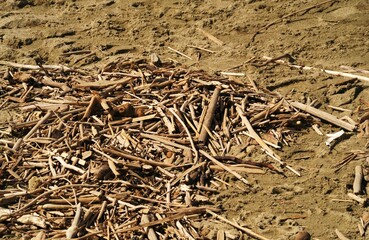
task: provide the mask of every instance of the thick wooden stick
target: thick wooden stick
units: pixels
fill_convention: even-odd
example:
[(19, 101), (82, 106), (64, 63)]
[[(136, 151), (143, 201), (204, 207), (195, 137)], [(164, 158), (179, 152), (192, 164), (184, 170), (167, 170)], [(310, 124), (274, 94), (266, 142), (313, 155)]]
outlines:
[(41, 79), (41, 82), (45, 85), (53, 87), (56, 87), (61, 89), (65, 92), (64, 93), (70, 92), (72, 89), (68, 87), (69, 86), (65, 83), (62, 83), (54, 81), (49, 77), (45, 76)]
[(205, 115), (205, 118), (202, 126), (201, 129), (199, 137), (199, 141), (206, 143), (208, 136), (208, 134), (207, 129), (211, 129), (211, 125), (213, 121), (214, 115), (217, 105), (218, 99), (221, 89), (221, 88), (217, 86), (214, 91), (209, 103), (207, 111)]
[(355, 125), (351, 124), (339, 119), (333, 115), (330, 114), (321, 110), (315, 108), (298, 102), (289, 102), (292, 106), (299, 109), (304, 111), (308, 113), (324, 120), (333, 124), (349, 131), (355, 131), (353, 130), (357, 127)]
[(354, 194), (360, 194), (362, 191), (363, 172), (363, 169), (361, 165), (359, 165), (355, 167), (355, 176), (353, 186), (353, 190)]

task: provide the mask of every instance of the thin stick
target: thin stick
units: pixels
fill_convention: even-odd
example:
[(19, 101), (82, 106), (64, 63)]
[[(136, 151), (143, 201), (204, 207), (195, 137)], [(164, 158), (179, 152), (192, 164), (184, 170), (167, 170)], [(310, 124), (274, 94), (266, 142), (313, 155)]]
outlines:
[(88, 88), (92, 87), (97, 88), (105, 88), (114, 85), (124, 85), (130, 82), (133, 79), (130, 77), (126, 77), (128, 78), (125, 78), (113, 81), (101, 80), (93, 82), (88, 82), (76, 79), (79, 83), (79, 84), (72, 86), (75, 88)]
[(174, 126), (166, 115), (160, 107), (156, 107), (156, 109), (160, 116), (164, 122), (168, 129), (168, 132), (171, 134), (176, 131)]
[(274, 153), (272, 149), (266, 144), (254, 130), (252, 126), (248, 120), (246, 116), (244, 116), (242, 109), (238, 106), (237, 105), (236, 109), (240, 116), (242, 120), (242, 122), (247, 128), (249, 132), (253, 137), (266, 152), (266, 153), (274, 159), (283, 166), (285, 166), (294, 173), (299, 176), (301, 176), (300, 173), (291, 167), (285, 164), (278, 155)]
[(299, 109), (304, 111), (308, 113), (324, 120), (333, 124), (349, 131), (355, 131), (353, 130), (357, 127), (355, 125), (351, 124), (339, 119), (336, 117), (330, 114), (323, 111), (307, 105), (297, 102), (289, 102), (292, 106)]
[(182, 125), (186, 132), (189, 138), (192, 148), (193, 151), (195, 155), (195, 159), (194, 162), (196, 163), (198, 160), (198, 152), (194, 144), (193, 140), (191, 136), (191, 134), (188, 129), (184, 122), (182, 120), (174, 110), (175, 109), (170, 108), (169, 110), (177, 119)]
[(173, 186), (177, 183), (184, 177), (191, 172), (200, 167), (206, 164), (206, 162), (202, 162), (197, 164), (196, 164), (191, 167), (185, 171), (179, 174), (180, 175), (169, 184), (172, 186)]
[[(28, 65), (16, 63), (5, 61), (0, 61), (0, 65), (5, 65), (10, 67), (27, 69), (32, 70), (40, 70), (41, 68), (40, 66), (34, 65)], [(72, 69), (68, 67), (60, 65), (41, 65), (46, 69), (56, 70), (67, 71), (72, 71)]]
[[(31, 201), (19, 209), (13, 212), (12, 213), (11, 215), (3, 216), (2, 215), (1, 221), (4, 216), (6, 219), (12, 215), (15, 215), (22, 212), (24, 210), (36, 203), (38, 200), (56, 191), (61, 190), (66, 188), (81, 187), (98, 187), (98, 185), (84, 184), (69, 184), (58, 187), (56, 187), (43, 193), (39, 195)], [(32, 193), (33, 192), (29, 193), (32, 194)]]
[(197, 30), (208, 38), (215, 43), (220, 46), (221, 46), (225, 43), (224, 42), (220, 40), (211, 34), (202, 29), (198, 28), (197, 29)]
[(241, 73), (229, 72), (220, 72), (220, 74), (227, 76), (232, 76), (243, 77), (247, 74), (244, 73)]
[(81, 174), (83, 174), (86, 172), (82, 169), (72, 165), (65, 162), (63, 158), (59, 156), (55, 156), (54, 158), (59, 161), (61, 165), (65, 168), (75, 171)]
[(31, 137), (44, 122), (48, 120), (48, 118), (52, 115), (52, 111), (48, 111), (43, 118), (40, 119), (37, 123), (28, 133), (23, 139), (24, 140), (25, 140)]
[(73, 220), (71, 226), (67, 229), (66, 234), (66, 238), (68, 239), (72, 239), (78, 231), (78, 226), (82, 212), (82, 210), (81, 203), (78, 203), (76, 207), (76, 212)]
[(102, 148), (103, 153), (104, 152), (107, 152), (117, 156), (125, 158), (130, 160), (137, 161), (150, 165), (154, 166), (169, 167), (174, 167), (172, 166), (174, 165), (161, 162), (149, 160), (146, 160), (142, 158), (134, 156), (131, 155), (123, 152), (112, 149), (106, 148)]
[(200, 150), (200, 153), (210, 160), (215, 164), (219, 166), (233, 175), (247, 185), (250, 185), (248, 181), (239, 174), (231, 169), (227, 166), (220, 162), (209, 154), (203, 150)]
[(207, 208), (206, 212), (219, 219), (242, 231), (249, 235), (250, 236), (257, 239), (262, 240), (271, 240), (254, 232), (252, 230), (241, 226), (236, 223), (229, 220), (219, 215), (208, 209)]
[(187, 45), (187, 47), (195, 48), (196, 49), (205, 51), (210, 53), (214, 53), (216, 52), (202, 47), (191, 45)]
[(174, 147), (179, 148), (185, 150), (193, 150), (190, 147), (176, 143), (172, 141), (168, 138), (160, 137), (161, 136), (156, 136), (144, 133), (139, 134), (144, 138), (148, 138), (153, 140), (158, 141), (164, 144)]
[[(354, 74), (341, 72), (337, 71), (321, 69), (313, 67), (296, 65), (295, 64), (291, 64), (285, 61), (281, 60), (277, 60), (275, 61), (276, 63), (285, 64), (289, 66), (290, 67), (305, 70), (317, 70), (331, 75), (340, 76), (356, 79), (364, 81), (369, 82), (369, 77), (362, 76)], [(268, 59), (272, 59), (269, 57), (264, 56), (263, 58)]]
[(168, 47), (168, 49), (186, 58), (190, 60), (194, 60), (192, 58), (185, 54), (177, 50), (170, 47)]

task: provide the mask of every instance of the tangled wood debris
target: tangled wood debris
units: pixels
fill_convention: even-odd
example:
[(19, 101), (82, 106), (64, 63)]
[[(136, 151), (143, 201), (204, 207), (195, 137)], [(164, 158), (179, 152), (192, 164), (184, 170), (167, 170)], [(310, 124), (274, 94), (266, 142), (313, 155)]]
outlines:
[[(267, 171), (286, 174), (288, 170), (295, 174), (301, 175), (288, 160), (280, 158), (276, 150), (293, 141), (295, 131), (319, 122), (319, 118), (337, 125), (349, 131), (354, 130), (354, 125), (300, 103), (287, 101), (279, 95), (257, 87), (254, 83), (246, 84), (230, 74), (212, 76), (202, 71), (193, 71), (170, 63), (152, 62), (141, 60), (123, 60), (110, 63), (97, 73), (61, 66), (48, 65), (36, 66), (2, 62), (10, 67), (0, 82), (1, 108), (22, 110), (18, 118), (1, 124), (0, 155), (2, 187), (0, 194), (0, 232), (26, 232), (33, 236), (44, 236), (55, 239), (76, 238), (81, 239), (107, 237), (130, 239), (146, 235), (149, 239), (179, 238), (195, 239), (201, 236), (193, 223), (204, 217), (215, 217), (227, 222), (231, 222), (217, 214), (222, 208), (212, 203), (212, 195), (229, 186), (224, 176), (229, 173), (242, 182), (242, 187), (247, 193), (253, 185), (247, 180), (247, 174), (263, 174)], [(246, 156), (237, 158), (231, 154), (234, 146), (240, 146), (244, 149), (252, 145), (259, 146), (266, 154), (263, 162), (256, 162)], [(231, 223), (246, 234), (259, 239), (267, 239), (232, 221)]]

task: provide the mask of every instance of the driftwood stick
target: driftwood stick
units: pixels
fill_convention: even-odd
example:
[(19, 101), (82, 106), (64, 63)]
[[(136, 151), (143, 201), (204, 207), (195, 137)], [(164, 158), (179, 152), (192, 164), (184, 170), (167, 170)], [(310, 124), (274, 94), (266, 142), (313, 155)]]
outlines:
[(275, 112), (283, 105), (284, 99), (281, 99), (280, 101), (270, 108), (266, 109), (259, 113), (255, 115), (250, 118), (250, 122), (252, 123), (263, 118), (266, 118), (267, 114), (273, 114)]
[(65, 92), (64, 93), (70, 92), (72, 89), (67, 86), (67, 84), (53, 81), (50, 77), (44, 76), (41, 80), (41, 82), (45, 85), (53, 87), (56, 87), (61, 89)]
[(168, 49), (186, 58), (190, 60), (193, 60), (191, 57), (177, 50), (170, 47), (168, 47)]
[(247, 185), (250, 185), (248, 181), (239, 174), (231, 169), (227, 166), (220, 162), (209, 154), (203, 150), (200, 150), (200, 153), (210, 160), (215, 164), (219, 166), (233, 175)]
[(335, 229), (335, 232), (337, 236), (340, 240), (350, 240), (350, 239), (346, 237), (337, 229)]
[(172, 166), (174, 165), (161, 162), (156, 161), (148, 160), (125, 153), (121, 151), (116, 150), (107, 148), (102, 148), (103, 153), (104, 152), (107, 152), (114, 155), (128, 159), (133, 161), (137, 161), (150, 165), (154, 166), (169, 167), (174, 167)]
[(164, 112), (160, 107), (156, 107), (156, 109), (160, 116), (164, 122), (168, 129), (168, 132), (171, 134), (176, 131), (174, 126)]
[(352, 199), (356, 201), (364, 206), (367, 204), (368, 200), (369, 199), (363, 198), (362, 198), (352, 193), (347, 193), (347, 196)]
[[(140, 225), (129, 228), (126, 228), (117, 230), (117, 233), (121, 233), (135, 231), (142, 229), (142, 228), (154, 226), (160, 224), (177, 220), (189, 215), (205, 213), (204, 212), (207, 210), (203, 208), (196, 208), (192, 209), (190, 208), (186, 208), (186, 211), (177, 213), (173, 215), (163, 218), (159, 220), (152, 221), (144, 224), (140, 224)], [(79, 238), (77, 239), (81, 239), (83, 238)]]
[(82, 118), (83, 119), (88, 119), (93, 111), (94, 111), (96, 107), (99, 103), (98, 98), (98, 96), (94, 94), (91, 99), (87, 108), (86, 109), (86, 110)]
[(196, 148), (190, 133), (186, 125), (185, 124), (175, 111), (175, 110), (170, 108), (169, 110), (177, 119), (181, 124), (185, 130), (189, 138), (192, 148), (193, 151), (195, 155), (195, 158), (194, 162), (196, 163), (198, 160), (198, 152)]
[(97, 88), (105, 88), (114, 85), (124, 85), (130, 82), (133, 79), (130, 77), (126, 77), (128, 78), (125, 78), (113, 81), (101, 80), (92, 82), (88, 82), (80, 80), (76, 80), (80, 83), (79, 84), (72, 86), (75, 88), (88, 88), (92, 87)]
[(257, 239), (262, 240), (269, 240), (269, 239), (254, 232), (250, 229), (243, 227), (238, 224), (227, 219), (217, 214), (212, 211), (207, 209), (206, 212), (219, 219), (244, 232), (250, 236)]
[(183, 178), (188, 174), (198, 168), (206, 164), (206, 162), (202, 162), (197, 164), (196, 164), (191, 167), (185, 171), (179, 174), (180, 175), (169, 184), (172, 186), (174, 186), (176, 184)]
[[(29, 207), (33, 205), (39, 200), (44, 197), (45, 197), (54, 192), (57, 191), (67, 188), (82, 187), (90, 187), (88, 188), (94, 187), (98, 187), (98, 185), (84, 184), (69, 184), (58, 187), (56, 187), (45, 192), (39, 195), (31, 201), (22, 207), (15, 211), (10, 214), (12, 215), (2, 216), (2, 218), (0, 220), (1, 222), (3, 217), (6, 219), (9, 217), (16, 215), (22, 212)], [(33, 192), (29, 193), (32, 194), (32, 193)], [(37, 189), (36, 191), (38, 191)]]
[[(40, 70), (41, 68), (40, 66), (34, 65), (28, 65), (11, 62), (5, 61), (0, 61), (0, 65), (3, 65), (16, 68), (20, 68), (32, 70)], [(65, 66), (59, 65), (42, 65), (43, 68), (53, 70), (69, 71), (73, 70), (70, 68)]]
[(349, 131), (354, 131), (356, 127), (355, 125), (351, 124), (339, 119), (336, 117), (330, 114), (323, 111), (307, 105), (297, 102), (289, 102), (292, 106), (308, 113), (324, 120), (342, 128)]
[(220, 46), (221, 46), (225, 43), (224, 42), (220, 40), (211, 34), (200, 28), (197, 28), (197, 30), (208, 38), (215, 43)]
[(185, 150), (191, 150), (193, 149), (189, 147), (184, 145), (179, 144), (174, 142), (168, 138), (166, 138), (154, 135), (143, 133), (139, 134), (144, 138), (146, 138), (161, 142), (161, 143), (174, 147)]
[(54, 158), (59, 161), (62, 166), (63, 167), (77, 172), (81, 174), (83, 174), (86, 172), (82, 169), (72, 165), (65, 162), (63, 158), (59, 156), (55, 156)]
[(81, 203), (78, 203), (76, 207), (76, 212), (73, 220), (71, 226), (67, 229), (66, 234), (66, 238), (68, 239), (72, 239), (77, 233), (79, 229), (78, 228), (78, 224), (79, 226), (80, 219), (82, 212), (82, 210)]
[(25, 140), (31, 137), (44, 122), (48, 120), (48, 118), (52, 115), (52, 111), (48, 111), (43, 118), (40, 119), (37, 123), (28, 133), (23, 139), (24, 140)]
[(218, 99), (221, 89), (221, 88), (217, 86), (214, 91), (209, 103), (208, 107), (200, 133), (199, 137), (199, 141), (206, 143), (208, 137), (208, 133), (207, 129), (211, 129), (211, 125), (213, 121), (215, 111), (216, 111)]
[(265, 143), (255, 131), (252, 126), (248, 120), (246, 116), (244, 116), (242, 109), (238, 106), (237, 105), (236, 109), (238, 113), (242, 120), (242, 123), (247, 126), (247, 128), (249, 132), (253, 137), (266, 152), (266, 153), (274, 159), (283, 166), (284, 166), (290, 170), (294, 173), (299, 176), (301, 176), (300, 173), (291, 167), (285, 164), (281, 159), (281, 157), (274, 153), (272, 149)]
[(353, 186), (353, 190), (354, 194), (360, 194), (362, 191), (363, 174), (363, 169), (361, 165), (359, 165), (355, 167), (355, 176)]
[[(158, 238), (153, 228), (149, 227), (145, 227), (144, 229), (147, 234), (149, 240), (158, 240)], [(139, 224), (145, 224), (150, 222), (149, 216), (147, 214), (143, 214), (141, 218), (141, 223)]]
[[(313, 67), (291, 64), (283, 60), (277, 60), (275, 61), (276, 63), (285, 64), (289, 66), (290, 67), (305, 70), (315, 70), (319, 71), (332, 75), (346, 77), (356, 79), (363, 81), (369, 82), (369, 77), (362, 76), (354, 74), (342, 72), (331, 70), (321, 69)], [(272, 58), (265, 56), (263, 58), (270, 60)]]

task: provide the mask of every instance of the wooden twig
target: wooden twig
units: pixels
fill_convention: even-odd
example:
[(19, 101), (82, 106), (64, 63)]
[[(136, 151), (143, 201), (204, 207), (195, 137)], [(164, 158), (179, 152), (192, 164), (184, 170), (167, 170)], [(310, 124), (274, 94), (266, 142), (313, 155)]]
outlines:
[(194, 152), (195, 156), (194, 162), (196, 163), (198, 160), (198, 152), (196, 148), (192, 138), (191, 135), (191, 134), (185, 124), (182, 120), (174, 110), (170, 108), (169, 110), (177, 119), (181, 124), (185, 130), (187, 134), (191, 144), (193, 152)]
[[(33, 205), (39, 200), (44, 197), (45, 197), (54, 192), (60, 190), (67, 188), (82, 187), (92, 188), (97, 187), (97, 185), (85, 184), (69, 184), (61, 186), (60, 186), (47, 191), (39, 195), (31, 201), (22, 207), (15, 211), (10, 214), (12, 215), (4, 216), (0, 219), (1, 221), (3, 218), (7, 219), (12, 216), (15, 216), (21, 213), (26, 209)], [(35, 193), (37, 191), (36, 189)], [(33, 192), (29, 193), (32, 194), (32, 193)]]
[[(321, 69), (313, 67), (296, 65), (295, 64), (291, 64), (282, 60), (277, 60), (274, 62), (288, 65), (290, 67), (305, 70), (314, 70), (323, 72), (331, 75), (347, 77), (353, 79), (357, 79), (362, 81), (369, 82), (369, 77), (362, 76), (354, 74), (336, 71), (331, 70)], [(272, 59), (269, 57), (264, 56), (264, 58), (268, 59)]]
[(356, 127), (356, 126), (341, 120), (334, 116), (321, 110), (315, 108), (298, 102), (292, 102), (292, 101), (288, 103), (290, 104), (294, 107), (306, 112), (312, 115), (322, 119), (326, 121), (342, 128), (349, 131), (354, 131)]
[(82, 214), (82, 210), (81, 203), (78, 203), (76, 207), (76, 212), (71, 225), (67, 230), (66, 233), (66, 238), (68, 239), (72, 239), (77, 233), (79, 229), (78, 230), (81, 214)]
[(249, 132), (253, 137), (266, 152), (266, 153), (283, 166), (284, 166), (290, 170), (294, 173), (299, 176), (301, 176), (300, 173), (291, 167), (285, 164), (278, 155), (274, 153), (272, 149), (270, 149), (267, 145), (259, 136), (254, 130), (251, 125), (246, 116), (244, 116), (242, 109), (238, 106), (237, 105), (236, 109), (238, 113), (241, 118), (244, 125), (246, 125), (247, 128)]
[(40, 119), (37, 123), (28, 133), (28, 134), (23, 137), (23, 140), (27, 140), (29, 138), (36, 132), (41, 125), (51, 117), (52, 113), (52, 111), (48, 111), (43, 118)]
[(73, 88), (82, 88), (80, 89), (89, 88), (105, 88), (114, 85), (124, 85), (132, 81), (132, 79), (131, 77), (127, 77), (125, 78), (113, 81), (101, 80), (93, 82), (88, 82), (80, 80), (76, 80), (80, 83), (75, 85), (74, 84)]
[(204, 51), (211, 53), (215, 53), (216, 52), (202, 47), (191, 45), (187, 45), (187, 47), (189, 47)]
[(194, 60), (192, 58), (185, 54), (177, 50), (170, 47), (168, 47), (168, 49), (186, 58), (190, 60)]
[(247, 185), (250, 185), (248, 181), (239, 174), (236, 172), (232, 170), (228, 167), (222, 163), (217, 160), (209, 154), (206, 152), (202, 150), (200, 150), (200, 153), (210, 160), (215, 164), (219, 166), (233, 175), (241, 181)]
[(128, 159), (134, 161), (138, 161), (149, 165), (156, 166), (166, 167), (170, 167), (174, 166), (172, 164), (168, 164), (163, 162), (159, 162), (150, 160), (146, 160), (142, 158), (130, 155), (121, 151), (116, 150), (107, 148), (102, 148), (103, 153), (104, 152), (107, 152), (114, 155)]
[(62, 91), (63, 89), (64, 94), (68, 92), (72, 91), (72, 89), (68, 87), (68, 85), (67, 84), (53, 81), (50, 77), (44, 76), (41, 80), (41, 81), (43, 84), (48, 86), (60, 88)]
[(211, 127), (218, 102), (218, 99), (221, 89), (220, 87), (216, 87), (213, 93), (208, 106), (205, 116), (204, 121), (202, 125), (199, 137), (199, 141), (206, 143), (208, 136), (208, 134), (207, 129), (211, 129)]
[(208, 38), (215, 43), (220, 46), (224, 45), (224, 42), (220, 40), (211, 34), (200, 28), (197, 28), (197, 30)]
[(337, 229), (335, 229), (335, 232), (337, 236), (340, 240), (350, 240), (350, 239), (346, 237)]
[(363, 198), (362, 198), (352, 193), (347, 193), (347, 196), (352, 199), (356, 201), (362, 205), (363, 206), (365, 206), (367, 204), (368, 200), (369, 199)]
[[(33, 70), (39, 70), (41, 69), (40, 66), (34, 65), (28, 65), (16, 63), (5, 61), (0, 61), (0, 65), (5, 65), (10, 67), (26, 69)], [(45, 69), (56, 70), (60, 70), (65, 72), (72, 71), (72, 69), (68, 67), (60, 65), (42, 65)]]
[(206, 212), (217, 218), (222, 221), (227, 223), (236, 228), (244, 232), (248, 235), (254, 238), (261, 240), (269, 240), (269, 238), (267, 238), (258, 234), (254, 232), (250, 229), (243, 227), (238, 224), (227, 219), (217, 214), (210, 210), (207, 210)]

